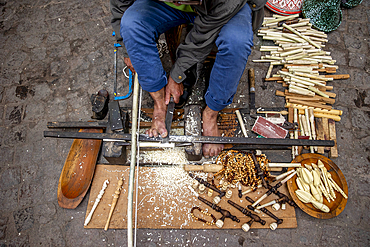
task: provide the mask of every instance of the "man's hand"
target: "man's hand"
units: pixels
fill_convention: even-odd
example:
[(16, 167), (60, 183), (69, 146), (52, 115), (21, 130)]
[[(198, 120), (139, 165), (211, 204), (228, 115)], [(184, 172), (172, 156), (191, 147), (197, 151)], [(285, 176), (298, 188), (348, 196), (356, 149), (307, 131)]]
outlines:
[(127, 59), (125, 56), (124, 61), (124, 62), (131, 71), (133, 73), (135, 73), (135, 71), (130, 59), (130, 58), (127, 57)]
[(177, 83), (173, 80), (171, 76), (169, 76), (167, 85), (166, 86), (165, 104), (166, 104), (167, 106), (170, 101), (171, 96), (173, 96), (174, 102), (177, 103), (179, 102), (180, 97), (183, 93), (183, 83)]

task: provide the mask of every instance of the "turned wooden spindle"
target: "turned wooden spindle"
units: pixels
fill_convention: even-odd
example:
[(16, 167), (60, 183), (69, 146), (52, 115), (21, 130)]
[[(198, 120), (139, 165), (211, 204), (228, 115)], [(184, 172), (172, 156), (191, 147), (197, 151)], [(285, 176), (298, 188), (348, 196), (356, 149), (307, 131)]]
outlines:
[(264, 173), (261, 168), (259, 163), (258, 163), (255, 155), (253, 151), (251, 154), (253, 162), (254, 162), (256, 170), (257, 170), (257, 174), (260, 178), (262, 180), (262, 184), (264, 188), (267, 188), (267, 183), (264, 176)]
[[(275, 220), (276, 220), (276, 223), (279, 224), (283, 223), (283, 219), (281, 219), (276, 216), (268, 210), (265, 208), (261, 208), (260, 210)], [(250, 203), (254, 204), (255, 202), (254, 200), (247, 196), (244, 198), (250, 202)], [(256, 208), (251, 205), (248, 205), (248, 209), (253, 210)]]
[(266, 221), (262, 220), (258, 215), (254, 214), (245, 208), (241, 206), (230, 200), (228, 200), (228, 203), (237, 209), (245, 215), (249, 217), (254, 221), (258, 222), (263, 225), (265, 225)]
[(104, 230), (107, 231), (109, 226), (110, 221), (114, 210), (117, 203), (118, 199), (119, 198), (123, 183), (123, 177), (119, 179), (117, 187), (114, 195), (113, 198), (110, 211), (109, 214)]
[(224, 209), (205, 199), (199, 196), (198, 199), (209, 206), (216, 211), (222, 214), (221, 221), (224, 221), (225, 218), (229, 218), (233, 220), (234, 221), (239, 223), (240, 221), (237, 217), (233, 215), (228, 211)]
[(224, 191), (219, 190), (219, 189), (206, 181), (200, 178), (197, 177), (196, 178), (194, 174), (190, 173), (189, 172), (189, 176), (194, 179), (198, 181), (199, 183), (204, 185), (208, 188), (213, 189), (211, 190), (215, 191), (220, 194), (219, 197), (219, 198), (223, 198), (221, 197), (225, 196), (226, 192)]

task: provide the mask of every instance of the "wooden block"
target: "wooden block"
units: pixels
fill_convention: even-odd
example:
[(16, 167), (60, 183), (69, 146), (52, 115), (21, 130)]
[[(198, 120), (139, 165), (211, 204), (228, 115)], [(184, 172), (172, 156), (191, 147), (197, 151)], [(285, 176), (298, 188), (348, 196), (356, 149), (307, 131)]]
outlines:
[[(201, 112), (202, 109), (200, 105), (190, 105), (183, 108), (185, 108), (184, 113), (185, 125), (184, 132), (185, 130), (185, 135), (192, 136), (200, 136), (202, 135)], [(200, 143), (195, 143), (195, 144), (191, 146), (187, 146), (185, 149), (187, 156), (188, 160), (194, 161), (199, 160), (202, 158), (202, 144)]]
[(329, 157), (333, 158), (334, 157), (338, 157), (338, 152), (337, 145), (336, 134), (335, 121), (332, 119), (328, 119), (329, 129), (329, 139), (334, 141), (335, 143), (336, 144), (332, 147), (330, 147)]
[[(317, 140), (325, 140), (324, 135), (323, 123), (322, 118), (315, 118), (316, 128), (316, 132)], [(324, 151), (324, 147), (320, 146), (318, 146), (318, 148), (317, 153), (324, 154), (325, 150)]]
[(285, 94), (285, 93), (281, 91), (277, 90), (276, 89), (276, 94), (275, 92), (276, 96), (283, 96), (284, 98)]

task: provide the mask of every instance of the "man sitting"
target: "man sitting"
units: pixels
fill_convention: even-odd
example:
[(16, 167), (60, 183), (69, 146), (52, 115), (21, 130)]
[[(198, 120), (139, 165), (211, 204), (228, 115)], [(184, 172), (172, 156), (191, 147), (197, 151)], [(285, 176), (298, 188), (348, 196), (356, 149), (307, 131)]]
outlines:
[[(164, 137), (168, 135), (165, 124), (166, 109), (172, 95), (176, 104), (183, 92), (183, 82), (186, 77), (185, 72), (194, 65), (205, 60), (215, 43), (218, 49), (214, 65), (210, 74), (209, 86), (205, 94), (205, 100), (207, 105), (202, 114), (203, 136), (220, 136), (217, 124), (217, 113), (231, 103), (236, 92), (238, 84), (244, 70), (253, 45), (253, 33), (260, 25), (263, 19), (263, 7), (267, 0), (213, 0), (193, 1), (185, 0), (173, 3), (150, 0), (120, 0), (111, 0), (112, 25), (117, 35), (117, 39), (123, 46), (126, 65), (133, 71), (138, 73), (140, 84), (144, 90), (148, 91), (154, 101), (154, 106), (152, 126), (146, 133), (151, 137)], [(167, 79), (167, 77), (159, 57), (156, 41), (161, 34), (172, 28), (185, 23), (193, 23), (193, 27), (186, 37), (184, 43), (180, 44), (177, 50), (177, 58)], [(223, 144), (203, 144), (203, 156), (216, 156), (223, 150)]]

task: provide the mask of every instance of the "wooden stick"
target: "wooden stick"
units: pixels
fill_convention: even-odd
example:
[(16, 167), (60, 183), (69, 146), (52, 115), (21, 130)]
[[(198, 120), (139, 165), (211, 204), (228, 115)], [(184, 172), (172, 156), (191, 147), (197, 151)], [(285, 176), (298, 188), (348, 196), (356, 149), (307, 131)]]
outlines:
[(269, 66), (267, 74), (266, 73), (266, 78), (270, 78), (273, 68), (273, 64), (271, 63), (270, 62), (270, 66)]
[(322, 113), (314, 112), (314, 117), (317, 118), (326, 118), (331, 119), (335, 121), (340, 121), (341, 119), (341, 117), (337, 115), (327, 114)]
[(266, 114), (270, 114), (268, 113), (272, 114), (276, 114), (287, 115), (288, 113), (288, 112), (284, 110), (282, 111), (257, 111), (257, 113)]
[[(305, 114), (304, 114), (306, 125), (307, 123), (307, 133), (308, 131), (309, 138), (310, 140), (314, 139), (312, 137), (311, 127), (309, 117), (308, 109), (305, 109)], [(310, 152), (313, 153), (314, 153), (313, 146), (310, 146)]]
[(328, 119), (329, 127), (329, 139), (334, 141), (335, 143), (336, 144), (332, 147), (330, 147), (329, 157), (338, 157), (337, 143), (336, 136), (335, 121), (332, 119)]
[(127, 240), (128, 246), (133, 246), (134, 241), (133, 234), (133, 197), (135, 177), (135, 168), (137, 156), (137, 138), (136, 136), (138, 124), (139, 98), (139, 90), (140, 86), (138, 78), (138, 73), (135, 73), (134, 82), (133, 96), (132, 117), (131, 116), (132, 121), (131, 134), (132, 132), (131, 141), (131, 157), (129, 177), (128, 193), (127, 200)]
[[(312, 139), (315, 140), (316, 140), (317, 136), (316, 138), (315, 124), (314, 119), (314, 114), (313, 109), (308, 109), (309, 119), (311, 125), (311, 129)], [(314, 147), (315, 151), (317, 151), (317, 146)]]
[(301, 163), (268, 163), (267, 166), (271, 168), (274, 167), (285, 167), (289, 168), (292, 167), (294, 168), (301, 167)]
[[(289, 87), (289, 91), (290, 93), (294, 93), (304, 95), (312, 96), (316, 95), (312, 92), (308, 90), (294, 86), (295, 85), (293, 85)], [(291, 102), (293, 103), (297, 103), (299, 102)], [(300, 103), (301, 105), (302, 103), (302, 102)]]
[[(316, 95), (312, 97), (308, 96), (307, 97), (303, 96), (296, 95), (294, 96), (286, 95), (282, 95), (285, 96), (287, 100), (293, 99), (297, 100), (308, 101), (316, 101), (325, 103), (329, 104), (333, 104), (335, 103), (335, 99), (321, 97), (321, 96)], [(291, 92), (290, 94), (292, 94)], [(280, 96), (279, 94), (278, 96)]]
[(326, 78), (339, 79), (349, 79), (350, 77), (350, 75), (348, 74), (338, 74), (334, 75), (325, 75)]
[(298, 100), (290, 100), (290, 103), (292, 103), (304, 105), (309, 107), (313, 107), (325, 109), (332, 109), (332, 106), (319, 104), (317, 103), (309, 102)]
[(93, 214), (101, 199), (104, 194), (105, 190), (107, 187), (109, 183), (109, 181), (108, 179), (104, 181), (102, 188), (97, 197), (90, 212), (86, 218), (84, 224), (84, 226), (87, 226), (91, 219)]
[[(322, 119), (323, 127), (324, 136), (324, 140), (329, 140), (329, 131), (328, 118), (320, 118)], [(325, 149), (324, 147), (325, 151), (330, 151), (330, 147), (325, 147)]]
[(295, 14), (293, 15), (287, 16), (276, 19), (264, 21), (262, 25), (270, 24), (271, 23), (275, 23), (285, 20), (291, 20), (296, 18), (299, 17), (299, 14)]
[(317, 48), (321, 48), (321, 46), (314, 42), (309, 38), (308, 37), (303, 35), (297, 31), (293, 28), (285, 24), (283, 24), (283, 28), (284, 27), (288, 29), (299, 36), (300, 37), (302, 38)]
[[(313, 108), (314, 112), (327, 113), (325, 114), (340, 115), (338, 116), (342, 115), (343, 111), (334, 109), (326, 110), (328, 109), (323, 109), (319, 107), (320, 108)], [(291, 107), (299, 109), (303, 109), (310, 108), (310, 107), (303, 105), (288, 103), (286, 103), (285, 108)]]
[(245, 137), (248, 137), (247, 132), (245, 128), (244, 122), (239, 110), (236, 110), (235, 112), (239, 121), (239, 123), (241, 127), (241, 129)]
[(111, 208), (109, 214), (104, 230), (107, 231), (109, 226), (110, 221), (114, 210), (117, 203), (118, 199), (119, 198), (123, 183), (123, 177), (122, 177), (118, 180), (118, 184), (112, 201)]
[(319, 80), (326, 81), (330, 81), (334, 79), (331, 77), (323, 77), (317, 76), (310, 74), (303, 73), (299, 72), (295, 72), (294, 74), (300, 76), (309, 78)]
[(284, 79), (281, 77), (276, 77), (272, 76), (274, 77), (266, 78), (265, 81), (278, 81), (279, 80), (280, 81)]
[[(322, 118), (316, 118), (315, 120), (316, 124), (317, 140), (325, 140), (324, 135), (324, 131)], [(317, 152), (324, 155), (325, 151), (324, 147), (320, 146), (319, 145)]]
[(306, 131), (305, 129), (306, 125), (304, 124), (304, 120), (302, 119), (304, 119), (303, 115), (299, 114), (298, 116), (299, 122), (301, 133), (302, 136), (306, 136)]
[(329, 98), (329, 95), (326, 94), (322, 92), (318, 89), (316, 87), (310, 86), (309, 85), (308, 90), (310, 90), (319, 95), (325, 98)]
[[(294, 111), (294, 122), (297, 123), (298, 123), (298, 109), (294, 108), (293, 107)], [(298, 139), (298, 129), (297, 129), (295, 130), (294, 131), (294, 139)], [(294, 146), (295, 156), (298, 156), (298, 146)]]

